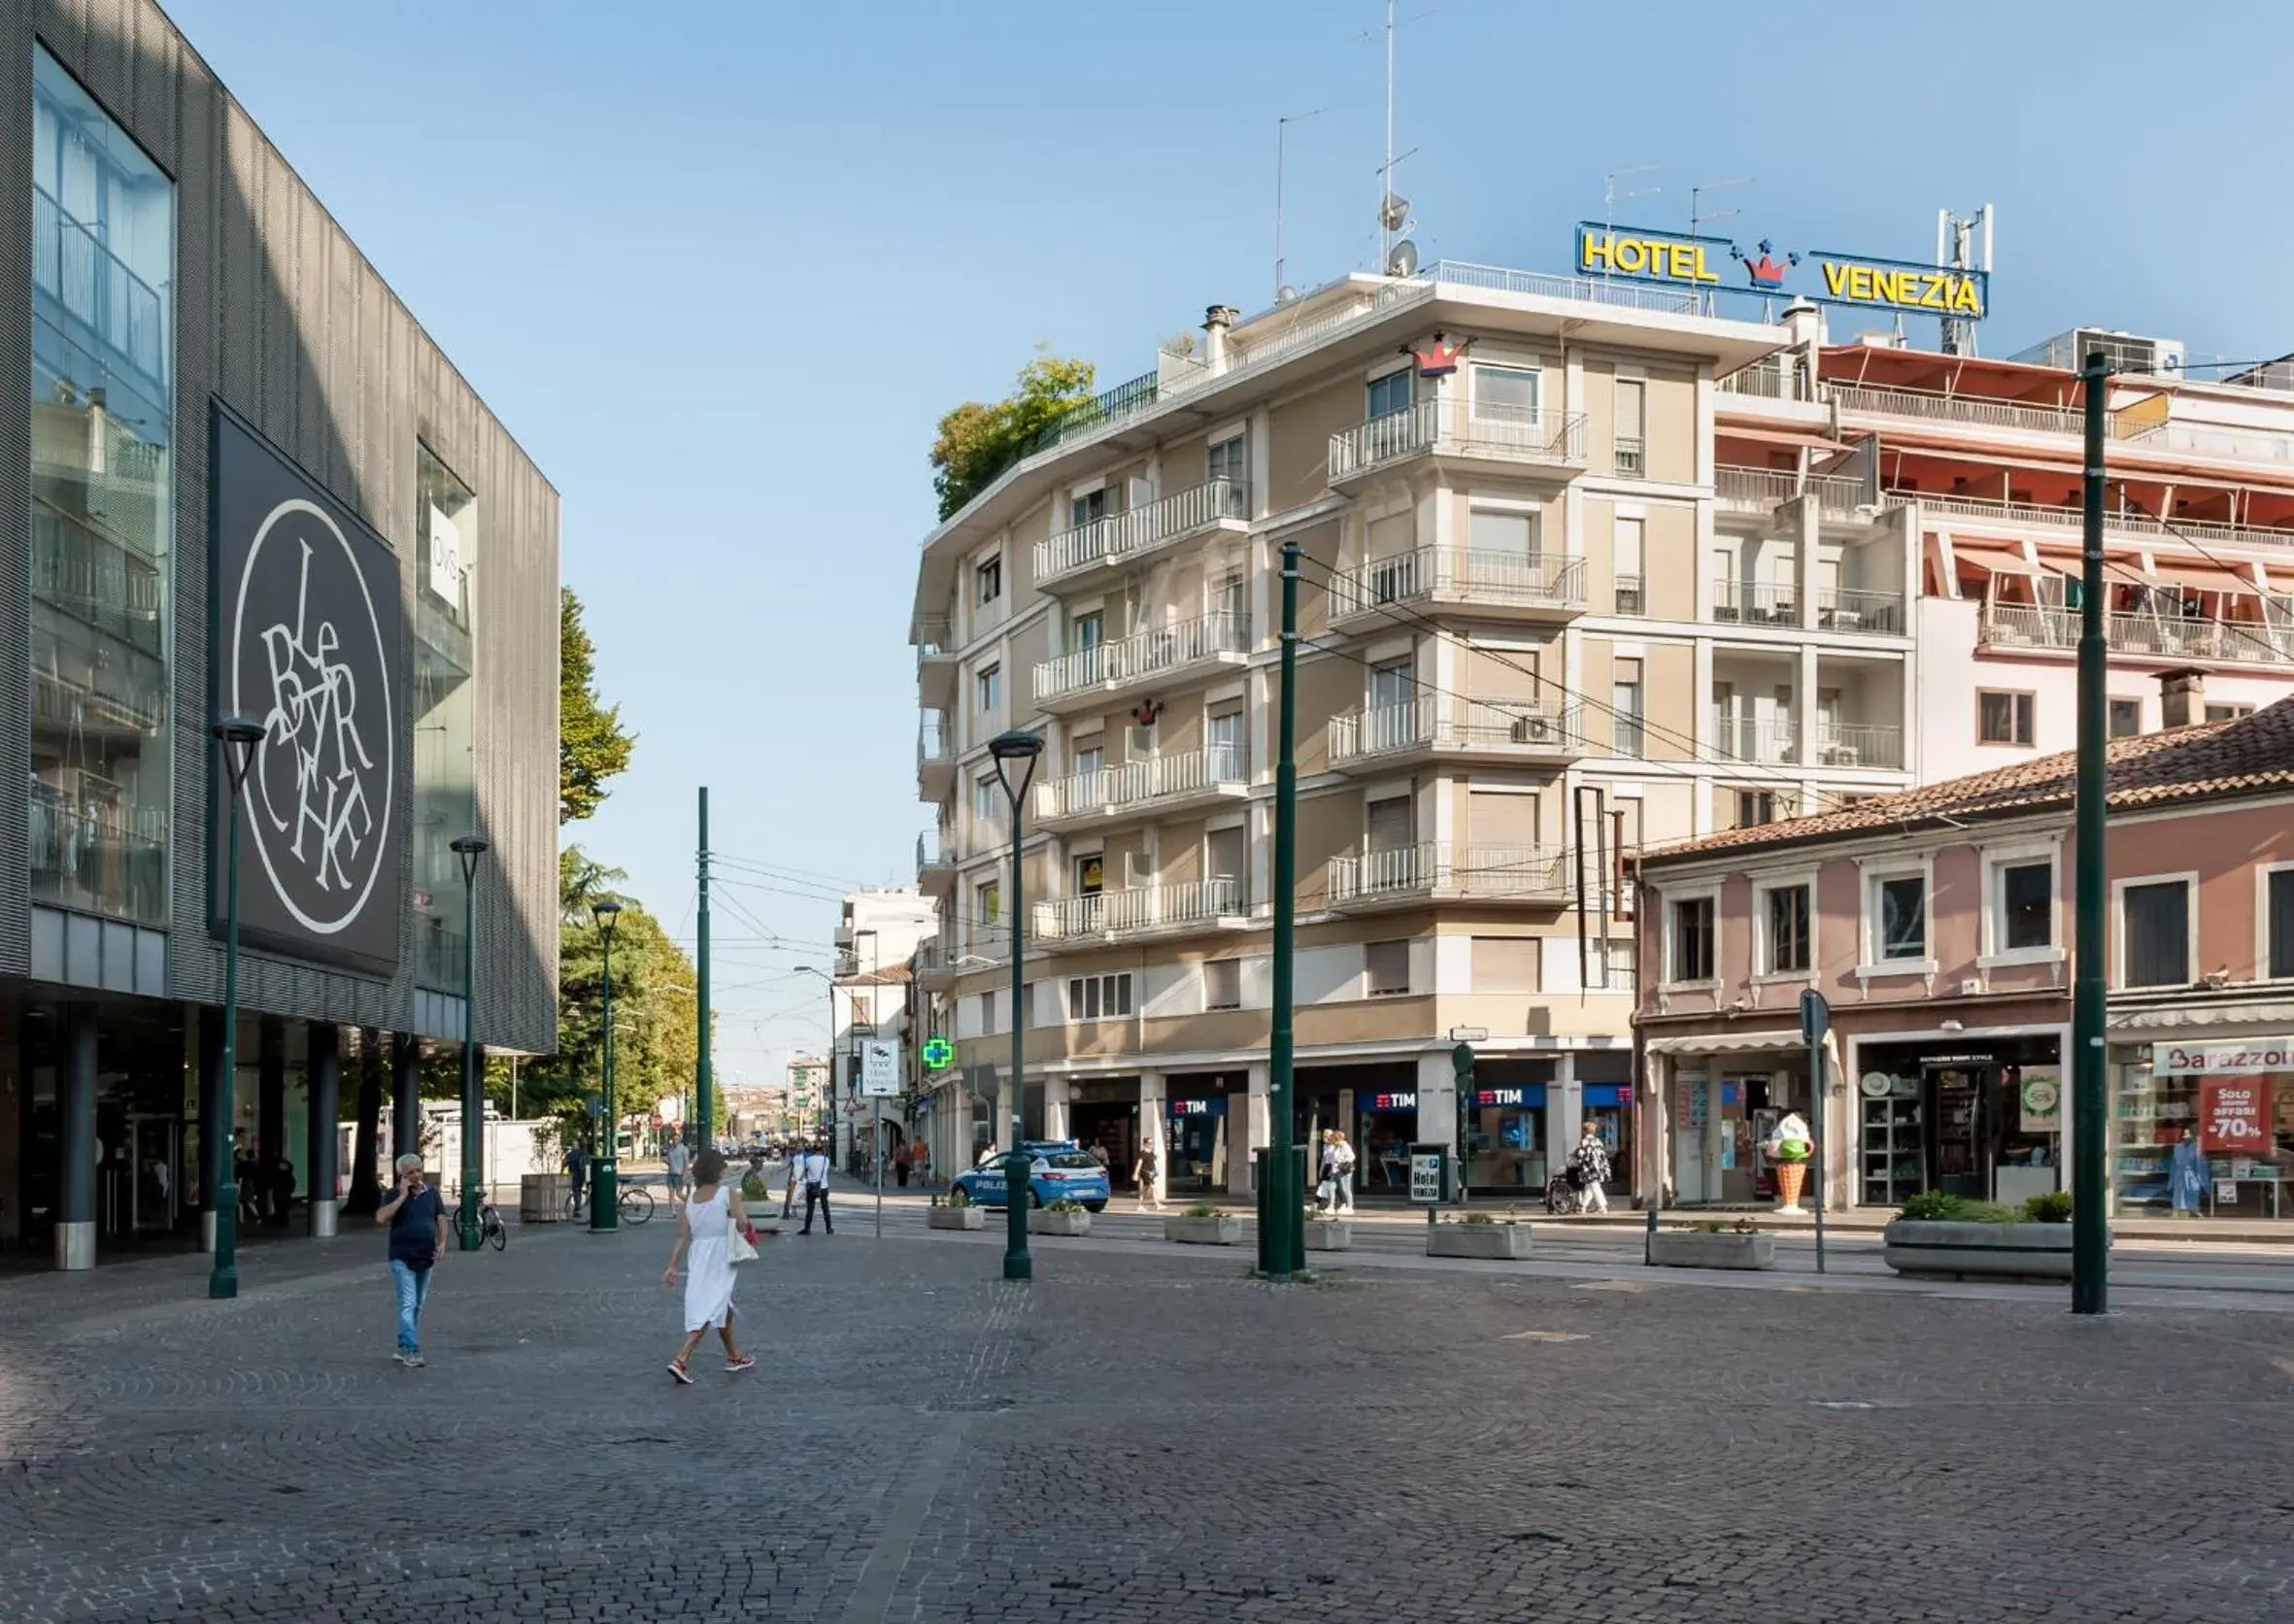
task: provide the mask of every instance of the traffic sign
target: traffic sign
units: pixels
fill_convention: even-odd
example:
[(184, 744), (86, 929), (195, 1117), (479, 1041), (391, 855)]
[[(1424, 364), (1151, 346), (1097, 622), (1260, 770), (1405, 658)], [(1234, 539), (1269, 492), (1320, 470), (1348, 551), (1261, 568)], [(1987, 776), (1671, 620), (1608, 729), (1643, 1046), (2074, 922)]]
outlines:
[(1429, 1150), (1413, 1146), (1409, 1156), (1409, 1201), (1415, 1204), (1439, 1205), (1444, 1200), (1446, 1153), (1438, 1148)]
[(952, 1044), (945, 1036), (935, 1035), (927, 1040), (922, 1048), (922, 1060), (927, 1069), (935, 1072), (947, 1069), (952, 1063), (954, 1052)]
[(898, 1094), (899, 1073), (897, 1046), (890, 1040), (870, 1039), (862, 1045), (862, 1066), (860, 1093), (860, 1098), (893, 1098)]

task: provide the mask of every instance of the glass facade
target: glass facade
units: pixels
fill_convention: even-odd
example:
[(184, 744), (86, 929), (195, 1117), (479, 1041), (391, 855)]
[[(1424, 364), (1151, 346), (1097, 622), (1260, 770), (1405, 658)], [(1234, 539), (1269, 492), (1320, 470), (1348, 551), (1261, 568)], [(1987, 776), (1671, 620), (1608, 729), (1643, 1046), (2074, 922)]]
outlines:
[(30, 895), (37, 901), (159, 925), (168, 919), (167, 862), (170, 829), (172, 407), (175, 186), (51, 56), (35, 47), (32, 160), (31, 764), (29, 848)]
[(418, 445), (418, 528), (415, 699), (413, 892), (418, 942), (417, 974), (422, 986), (458, 995), (465, 990), (465, 882), (452, 841), (479, 830), (475, 777), (474, 568), (480, 538), (479, 510), (473, 494), (426, 446)]

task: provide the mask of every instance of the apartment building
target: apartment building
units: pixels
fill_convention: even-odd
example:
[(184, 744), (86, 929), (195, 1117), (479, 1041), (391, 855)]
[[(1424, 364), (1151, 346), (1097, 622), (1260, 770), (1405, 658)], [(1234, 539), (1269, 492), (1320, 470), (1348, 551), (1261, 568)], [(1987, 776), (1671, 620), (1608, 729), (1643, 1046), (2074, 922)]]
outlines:
[[(922, 889), (942, 903), (941, 935), (915, 960), (932, 1020), (958, 1050), (930, 1100), (934, 1162), (948, 1167), (1023, 1130), (1102, 1142), (1119, 1171), (1157, 1134), (1173, 1189), (1243, 1190), (1267, 1127), (1268, 933), (1280, 551), (1299, 543), (1298, 1129), (1344, 1128), (1361, 1145), (1368, 1195), (1381, 1194), (1408, 1141), (1463, 1139), (1476, 1188), (1534, 1191), (1586, 1120), (1630, 1144), (1633, 939), (1614, 879), (1618, 851), (1772, 812), (1815, 782), (1878, 790), (1909, 781), (1880, 756), (1739, 760), (1715, 749), (1711, 685), (1754, 658), (1904, 703), (1911, 547), (1901, 521), (1875, 513), (1867, 559), (1899, 611), (1854, 627), (1809, 615), (1727, 619), (1703, 567), (1728, 524), (1714, 485), (1716, 384), (1791, 344), (1782, 326), (1714, 318), (1678, 290), (1443, 263), (1411, 280), (1353, 276), (1247, 320), (1213, 306), (1198, 348), (1072, 413), (925, 541), (916, 587), (920, 795), (938, 814), (917, 851)], [(1048, 743), (1022, 808), (1027, 988), (1017, 1011), (1010, 991), (1010, 798), (985, 747), (1014, 726)], [(1475, 1097), (1458, 1100), (1448, 1052), (1458, 1029), (1480, 1034)], [(1013, 1019), (1025, 1022), (1027, 1077), (1009, 1074)]]
[(866, 889), (845, 897), (833, 937), (836, 963), (832, 985), (832, 1025), (824, 1116), (834, 1123), (833, 1153), (840, 1165), (868, 1152), (872, 1124), (880, 1126), (886, 1154), (908, 1133), (905, 1109), (900, 1100), (872, 1102), (860, 1098), (860, 1081), (864, 1044), (872, 1040), (893, 1041), (900, 1050), (908, 1076), (913, 1074), (908, 1020), (913, 959), (921, 944), (935, 937), (938, 908), (932, 898), (905, 889)]
[[(1774, 1192), (1762, 1147), (1777, 1115), (1816, 1105), (1796, 1011), (1803, 991), (1820, 989), (1833, 1011), (1820, 1127), (1830, 1202), (1887, 1207), (1929, 1188), (2009, 1202), (2073, 1184), (2068, 1153), (2076, 1108), (2069, 1088), (2073, 976), (2074, 755), (2054, 754), (1799, 820), (1718, 833), (1639, 859), (1645, 983), (1638, 1022), (1650, 1093), (1638, 1148), (1645, 1187), (1662, 1181), (1679, 1204), (1753, 1202)], [(2294, 1217), (2294, 698), (2235, 721), (2205, 722), (2210, 679), (2194, 671), (2170, 675), (2158, 696), (2164, 727), (2112, 741), (2108, 768), (2107, 928), (2109, 1200), (2114, 1212), (2268, 1219)]]
[[(2183, 665), (2205, 670), (2214, 716), (2232, 718), (2294, 692), (2294, 379), (2281, 363), (2211, 382), (2185, 375), (2178, 343), (2080, 328), (2004, 361), (1909, 349), (1892, 337), (1832, 344), (1814, 305), (1785, 311), (1791, 346), (1721, 383), (1715, 425), (1720, 522), (1711, 569), (1715, 612), (1757, 626), (1780, 618), (1843, 635), (1805, 653), (1798, 673), (1733, 650), (1709, 687), (1719, 737), (1751, 755), (1865, 767), (1893, 762), (1933, 783), (2074, 744), (2078, 611), (2083, 355), (2099, 348), (2110, 356), (2108, 524), (2111, 730), (2120, 736), (2159, 727), (2159, 675)], [(1890, 731), (1900, 707), (1912, 721), (1908, 737)], [(1909, 630), (1917, 661), (1889, 645)]]

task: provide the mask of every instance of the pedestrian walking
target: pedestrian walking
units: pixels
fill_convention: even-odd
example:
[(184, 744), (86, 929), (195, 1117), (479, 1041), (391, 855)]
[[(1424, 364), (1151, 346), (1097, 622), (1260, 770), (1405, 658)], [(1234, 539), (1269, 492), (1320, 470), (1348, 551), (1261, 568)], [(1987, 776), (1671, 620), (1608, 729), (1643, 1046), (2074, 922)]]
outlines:
[(805, 1203), (803, 1223), (799, 1233), (808, 1235), (812, 1231), (815, 1209), (817, 1204), (827, 1235), (833, 1235), (833, 1223), (828, 1191), (829, 1158), (823, 1146), (816, 1144), (808, 1150), (802, 1165)]
[(1159, 1161), (1153, 1138), (1142, 1139), (1132, 1171), (1140, 1210), (1146, 1210), (1151, 1206), (1160, 1213), (1163, 1207)]
[(1576, 1146), (1570, 1156), (1569, 1165), (1577, 1177), (1580, 1188), (1581, 1210), (1596, 1213), (1606, 1213), (1607, 1205), (1603, 1186), (1612, 1174), (1607, 1151), (1593, 1124), (1587, 1123)]
[(569, 1180), (571, 1201), (577, 1206), (581, 1203), (586, 1189), (590, 1157), (585, 1145), (576, 1140), (565, 1152), (562, 1159), (562, 1168)]
[(262, 1188), (259, 1175), (260, 1160), (255, 1150), (240, 1146), (234, 1153), (234, 1180), (238, 1194), (239, 1215), (242, 1225), (252, 1225), (259, 1220), (261, 1213)]
[(1335, 1154), (1333, 1131), (1323, 1130), (1318, 1136), (1317, 1181), (1315, 1192), (1317, 1212), (1327, 1216), (1334, 1210), (1336, 1200), (1336, 1176)]
[(793, 1145), (784, 1148), (783, 1152), (786, 1164), (786, 1184), (781, 1218), (786, 1221), (793, 1216), (794, 1203), (800, 1186), (805, 1159), (805, 1150), (802, 1146)]
[(913, 1156), (914, 1170), (919, 1185), (928, 1184), (930, 1175), (930, 1152), (928, 1142), (919, 1140), (916, 1144)]
[(912, 1154), (904, 1141), (894, 1153), (894, 1161), (895, 1179), (897, 1187), (904, 1189), (908, 1186), (912, 1169)]
[(1357, 1163), (1356, 1154), (1342, 1130), (1333, 1129), (1330, 1134), (1333, 1157), (1334, 1206), (1340, 1215), (1351, 1215), (1354, 1209), (1354, 1173)]
[(686, 1190), (686, 1174), (689, 1165), (687, 1147), (680, 1141), (672, 1141), (667, 1148), (664, 1157), (668, 1194), (671, 1200), (680, 1199)]
[(692, 1384), (688, 1360), (709, 1330), (717, 1330), (725, 1349), (725, 1371), (733, 1374), (753, 1368), (757, 1360), (739, 1351), (733, 1330), (735, 1271), (728, 1252), (728, 1235), (737, 1229), (747, 1237), (755, 1234), (739, 1193), (724, 1180), (725, 1158), (713, 1148), (701, 1151), (693, 1163), (695, 1178), (692, 1198), (679, 1206), (678, 1235), (663, 1277), (665, 1286), (677, 1288), (681, 1262), (686, 1265), (683, 1344), (666, 1368), (677, 1383)]
[(424, 1365), (420, 1343), (420, 1322), (438, 1261), (445, 1249), (446, 1210), (438, 1192), (423, 1180), (422, 1158), (411, 1153), (395, 1159), (396, 1193), (377, 1213), (377, 1223), (388, 1228), (388, 1258), (396, 1297), (396, 1362), (411, 1370)]

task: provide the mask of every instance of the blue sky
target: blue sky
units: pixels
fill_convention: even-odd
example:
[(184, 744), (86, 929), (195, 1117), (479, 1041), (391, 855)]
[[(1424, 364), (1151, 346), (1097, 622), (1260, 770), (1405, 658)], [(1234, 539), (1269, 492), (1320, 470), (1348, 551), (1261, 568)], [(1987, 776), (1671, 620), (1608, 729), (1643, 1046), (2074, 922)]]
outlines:
[[(1256, 310), (1271, 293), (1275, 118), (1323, 108), (1290, 129), (1288, 280), (1306, 287), (1369, 263), (1383, 118), (1383, 0), (851, 0), (827, 7), (697, 0), (648, 8), (576, 0), (165, 0), (169, 12), (563, 492), (563, 575), (588, 603), (604, 689), (641, 737), (633, 770), (577, 837), (672, 925), (690, 918), (693, 787), (711, 785), (717, 850), (825, 884), (752, 876), (720, 916), (720, 1056), (725, 1073), (764, 1079), (793, 1047), (818, 1046), (825, 998), (789, 965), (822, 960), (839, 883), (913, 883), (915, 690), (906, 634), (915, 547), (933, 520), (926, 448), (942, 410), (1002, 389), (1038, 342), (1096, 360), (1105, 385), (1148, 369), (1157, 343), (1221, 301)], [(2268, 85), (2294, 46), (2294, 9), (2273, 0), (2212, 0), (2162, 14), (2116, 0), (1997, 0), (1985, 7), (1636, 4), (1623, 9), (1525, 0), (1400, 0), (1396, 137), (1425, 255), (1566, 270), (1572, 222), (1601, 213), (1603, 171), (1648, 164), (1619, 220), (1684, 228), (1692, 185), (1750, 176), (1720, 234), (1911, 259), (1931, 252), (1938, 207), (1999, 206), (1988, 354), (2006, 354), (2079, 322), (2184, 339), (2194, 354), (2245, 357), (2294, 350), (2287, 182), (2294, 112)]]

